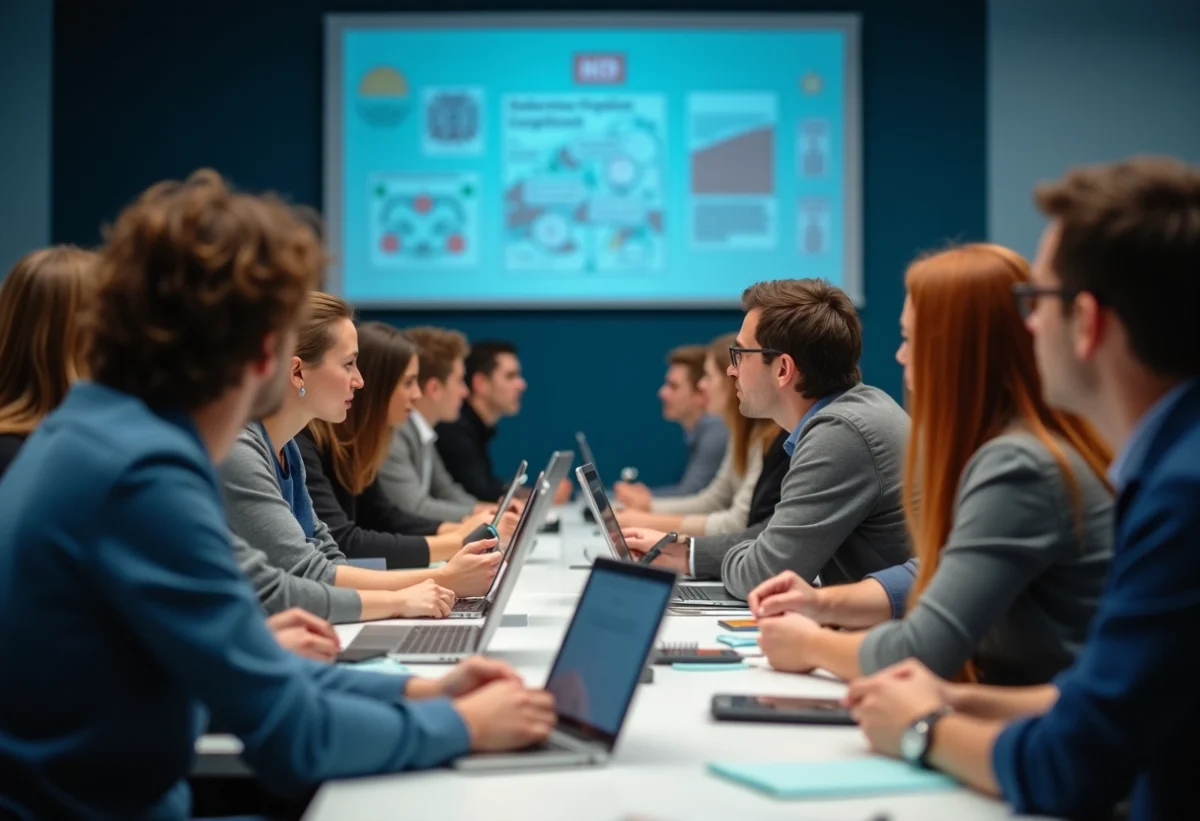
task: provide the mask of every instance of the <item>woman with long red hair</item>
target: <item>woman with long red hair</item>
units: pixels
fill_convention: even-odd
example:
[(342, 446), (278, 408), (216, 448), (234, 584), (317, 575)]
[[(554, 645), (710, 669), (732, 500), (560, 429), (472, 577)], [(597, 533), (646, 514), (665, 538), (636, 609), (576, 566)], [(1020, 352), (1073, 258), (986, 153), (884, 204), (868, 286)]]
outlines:
[[(1004, 246), (972, 243), (916, 260), (905, 275), (908, 294), (901, 319), (903, 341), (896, 358), (903, 366), (912, 419), (905, 483), (905, 509), (916, 560), (853, 585), (815, 589), (785, 574), (762, 585), (749, 600), (760, 620), (762, 648), (776, 670), (803, 671), (819, 667), (848, 679), (914, 656), (942, 677), (1011, 685), (1045, 683), (1070, 663), (1081, 648), (1102, 589), (1112, 551), (1112, 491), (1105, 478), (1112, 451), (1084, 420), (1052, 409), (1044, 402), (1030, 335), (1012, 297), (1014, 284), (1030, 280), (1029, 264)], [(868, 631), (833, 630), (818, 623)]]

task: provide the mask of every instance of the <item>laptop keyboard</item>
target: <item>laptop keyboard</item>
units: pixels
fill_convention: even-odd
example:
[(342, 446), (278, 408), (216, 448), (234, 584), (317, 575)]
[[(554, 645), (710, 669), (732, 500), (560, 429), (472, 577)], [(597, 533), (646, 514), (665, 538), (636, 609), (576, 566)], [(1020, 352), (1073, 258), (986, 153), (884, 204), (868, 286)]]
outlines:
[(728, 601), (730, 597), (723, 588), (713, 587), (705, 587), (682, 585), (677, 588), (678, 598), (689, 601)]
[(457, 600), (451, 612), (462, 613), (471, 613), (484, 612), (488, 603), (486, 599), (478, 599), (474, 600)]
[(403, 655), (418, 655), (460, 653), (468, 652), (474, 649), (474, 642), (478, 629), (473, 626), (466, 627), (453, 625), (431, 625), (413, 628), (397, 648), (396, 652)]

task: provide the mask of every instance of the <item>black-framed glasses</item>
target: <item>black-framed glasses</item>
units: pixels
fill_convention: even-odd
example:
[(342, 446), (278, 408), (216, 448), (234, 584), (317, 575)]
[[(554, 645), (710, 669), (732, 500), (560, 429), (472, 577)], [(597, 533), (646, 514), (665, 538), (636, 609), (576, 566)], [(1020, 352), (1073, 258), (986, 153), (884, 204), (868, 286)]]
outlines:
[(757, 353), (762, 354), (765, 358), (779, 355), (783, 352), (770, 348), (750, 348), (735, 346), (730, 346), (729, 350), (731, 365), (736, 368), (740, 366), (741, 359), (744, 354), (748, 354)]
[(1013, 286), (1013, 293), (1018, 311), (1022, 318), (1027, 319), (1036, 310), (1039, 297), (1058, 297), (1066, 303), (1072, 301), (1079, 295), (1080, 291), (1068, 288), (1040, 286), (1030, 283), (1018, 283)]

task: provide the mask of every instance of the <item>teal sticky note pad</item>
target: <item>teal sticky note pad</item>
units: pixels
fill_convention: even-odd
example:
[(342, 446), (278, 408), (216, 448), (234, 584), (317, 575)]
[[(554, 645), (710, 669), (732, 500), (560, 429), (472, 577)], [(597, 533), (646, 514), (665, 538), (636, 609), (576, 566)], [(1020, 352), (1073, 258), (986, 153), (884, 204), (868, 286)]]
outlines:
[(340, 664), (339, 666), (365, 671), (398, 675), (405, 675), (410, 673), (409, 668), (403, 664), (386, 657), (379, 657), (374, 659), (352, 664)]
[(799, 799), (853, 797), (857, 796), (944, 790), (958, 787), (957, 782), (947, 776), (902, 762), (880, 757), (859, 758), (831, 761), (754, 763), (740, 762), (709, 762), (708, 769), (714, 774), (779, 798)]
[(733, 648), (746, 647), (754, 647), (758, 646), (758, 638), (754, 636), (723, 634), (716, 636), (716, 641)]
[(731, 663), (675, 663), (670, 666), (674, 669), (680, 671), (703, 672), (711, 672), (735, 670), (747, 669), (748, 665), (744, 662), (733, 662)]

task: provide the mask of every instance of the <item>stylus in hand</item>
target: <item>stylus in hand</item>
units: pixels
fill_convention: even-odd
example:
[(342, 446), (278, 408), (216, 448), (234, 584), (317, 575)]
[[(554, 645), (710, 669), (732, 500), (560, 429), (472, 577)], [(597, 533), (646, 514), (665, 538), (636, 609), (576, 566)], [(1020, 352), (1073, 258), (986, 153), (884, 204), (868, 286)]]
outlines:
[(662, 552), (663, 548), (667, 545), (677, 541), (678, 536), (674, 531), (666, 534), (648, 551), (643, 556), (638, 562), (642, 564), (651, 564)]

